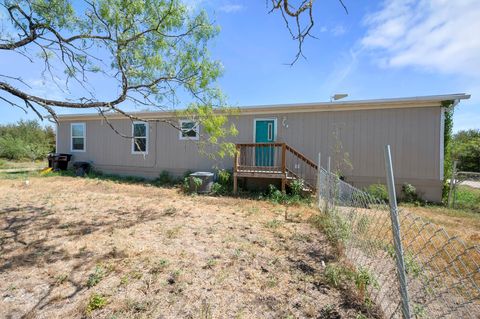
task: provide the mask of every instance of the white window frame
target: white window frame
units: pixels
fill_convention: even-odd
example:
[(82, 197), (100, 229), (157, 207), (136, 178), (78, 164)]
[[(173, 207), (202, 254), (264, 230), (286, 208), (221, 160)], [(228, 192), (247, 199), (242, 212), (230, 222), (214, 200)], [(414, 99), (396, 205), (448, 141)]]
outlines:
[[(132, 124), (132, 132), (131, 149), (131, 153), (134, 154), (148, 154), (149, 147), (149, 124), (148, 122), (138, 121), (134, 121)], [(145, 147), (145, 151), (135, 151), (135, 138), (144, 138), (146, 139)], [(136, 137), (134, 134), (134, 130), (135, 124), (141, 124), (145, 125), (145, 136), (138, 136)]]
[[(179, 139), (182, 140), (199, 140), (200, 134), (200, 125), (198, 121), (192, 120), (188, 120), (184, 119), (186, 120), (179, 120)], [(190, 123), (193, 122), (197, 125), (194, 128), (196, 135), (195, 137), (183, 136), (183, 130), (182, 128), (184, 123)]]
[[(73, 152), (86, 152), (86, 126), (84, 122), (80, 122), (76, 123), (71, 123), (70, 128), (70, 151)], [(79, 150), (80, 149), (73, 149), (73, 138), (83, 138), (83, 149)], [(81, 136), (73, 136), (73, 127), (75, 126), (78, 125), (82, 126), (83, 130), (83, 135)]]

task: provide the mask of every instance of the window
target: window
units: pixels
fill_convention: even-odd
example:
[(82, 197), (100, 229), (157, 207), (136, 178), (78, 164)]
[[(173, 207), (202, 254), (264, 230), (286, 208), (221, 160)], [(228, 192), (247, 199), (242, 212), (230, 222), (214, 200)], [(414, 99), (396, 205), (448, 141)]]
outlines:
[(148, 153), (148, 123), (140, 122), (134, 122), (132, 126), (132, 153), (141, 153), (143, 154)]
[(71, 126), (71, 151), (73, 152), (75, 151), (80, 152), (85, 151), (85, 138), (86, 134), (85, 129), (85, 123), (72, 123)]
[(180, 140), (198, 140), (199, 138), (199, 125), (197, 122), (190, 120), (181, 120), (180, 123), (180, 129), (179, 136)]

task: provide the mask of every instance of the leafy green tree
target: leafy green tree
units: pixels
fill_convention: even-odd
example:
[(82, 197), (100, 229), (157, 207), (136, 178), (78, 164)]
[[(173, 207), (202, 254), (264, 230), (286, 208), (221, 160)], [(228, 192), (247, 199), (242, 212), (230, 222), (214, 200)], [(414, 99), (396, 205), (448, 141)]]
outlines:
[(453, 140), (453, 156), (458, 162), (457, 169), (461, 171), (480, 172), (480, 130), (476, 129), (466, 130), (460, 131), (454, 135)]
[(43, 128), (37, 121), (19, 121), (19, 123), (0, 126), (0, 157), (13, 160), (27, 159), (34, 160), (45, 158), (48, 153), (54, 150), (55, 144), (55, 137), (52, 127)]
[[(215, 86), (215, 82), (222, 73), (222, 64), (209, 58), (208, 43), (220, 30), (210, 22), (205, 12), (192, 12), (179, 0), (87, 0), (83, 1), (55, 0), (3, 0), (2, 15), (8, 17), (3, 23), (11, 23), (7, 28), (0, 29), (0, 52), (14, 51), (20, 53), (30, 61), (44, 66), (43, 74), (66, 92), (70, 92), (72, 85), (76, 94), (69, 94), (69, 99), (53, 99), (33, 93), (18, 74), (0, 74), (0, 99), (16, 107), (33, 110), (41, 119), (47, 113), (56, 120), (56, 113), (59, 108), (93, 109), (103, 116), (105, 121), (120, 134), (109, 120), (109, 113), (119, 113), (132, 120), (153, 121), (135, 116), (124, 111), (126, 105), (135, 105), (142, 108), (164, 109), (181, 104), (189, 104), (189, 115), (209, 129), (210, 136), (206, 139), (221, 145), (221, 154), (233, 153), (234, 146), (224, 142), (226, 136), (235, 133), (235, 129), (226, 125), (227, 120), (218, 120), (228, 114), (222, 94)], [(90, 78), (101, 79), (112, 85), (112, 89), (100, 94), (92, 88)], [(157, 120), (175, 126), (177, 121)], [(56, 73), (59, 68), (62, 72)]]

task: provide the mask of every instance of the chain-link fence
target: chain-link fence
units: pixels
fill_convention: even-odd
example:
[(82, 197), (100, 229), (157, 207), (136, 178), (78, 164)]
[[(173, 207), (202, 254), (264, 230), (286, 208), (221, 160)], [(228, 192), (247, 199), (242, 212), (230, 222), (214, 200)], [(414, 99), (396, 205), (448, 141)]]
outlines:
[[(473, 172), (457, 171), (456, 167), (458, 162), (454, 160), (452, 170), (452, 175), (450, 179), (450, 187), (448, 197), (448, 206), (455, 208), (458, 204), (462, 205), (462, 202), (458, 203), (458, 197), (459, 186), (464, 186), (476, 188), (480, 187), (480, 172)], [(480, 213), (480, 206), (479, 211)]]
[[(329, 230), (341, 242), (344, 257), (360, 271), (371, 275), (372, 279), (367, 288), (369, 299), (379, 307), (387, 318), (411, 317), (416, 318), (480, 318), (480, 246), (467, 246), (464, 241), (447, 233), (444, 229), (414, 214), (403, 208), (398, 211), (398, 227), (392, 226), (391, 207), (384, 201), (374, 198), (369, 194), (342, 181), (334, 174), (320, 167), (318, 179), (318, 204), (322, 214), (328, 217), (331, 223)], [(402, 263), (406, 280), (402, 282), (398, 268), (400, 263), (396, 253), (399, 248), (403, 259)], [(402, 302), (401, 288), (405, 289), (409, 314), (405, 316), (405, 306)], [(400, 236), (402, 246), (395, 243), (395, 233)]]

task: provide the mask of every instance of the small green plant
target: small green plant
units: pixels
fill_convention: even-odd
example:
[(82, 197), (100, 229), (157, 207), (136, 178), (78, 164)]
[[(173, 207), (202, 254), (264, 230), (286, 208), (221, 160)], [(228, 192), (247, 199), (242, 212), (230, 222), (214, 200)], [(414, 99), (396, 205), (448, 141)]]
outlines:
[(190, 190), (189, 177), (184, 177), (182, 185), (182, 189), (184, 193), (189, 193)]
[(378, 288), (378, 282), (374, 276), (369, 270), (364, 268), (360, 268), (356, 271), (352, 267), (337, 263), (327, 265), (324, 275), (327, 282), (329, 284), (336, 288), (343, 287), (354, 284), (357, 289), (360, 296), (365, 300), (368, 287), (372, 286)]
[[(414, 256), (411, 252), (407, 251), (404, 254), (405, 269), (406, 273), (414, 277), (415, 278), (419, 277), (423, 271), (423, 270), (420, 264), (416, 261)], [(390, 258), (395, 259), (396, 257), (395, 249), (393, 245), (389, 244), (385, 246), (385, 250), (390, 257)]]
[(404, 255), (405, 267), (406, 273), (414, 277), (415, 278), (419, 277), (423, 270), (420, 264), (415, 260), (414, 255), (410, 252), (405, 252)]
[(286, 200), (286, 195), (276, 188), (274, 185), (270, 184), (268, 187), (267, 197), (273, 202), (276, 203), (284, 203)]
[(174, 215), (177, 211), (177, 208), (173, 206), (170, 206), (164, 209), (164, 214), (170, 216)]
[(160, 186), (164, 186), (173, 184), (174, 180), (169, 172), (165, 170), (162, 170), (158, 178), (154, 180), (154, 184)]
[(280, 220), (274, 219), (272, 220), (271, 220), (267, 222), (266, 222), (265, 226), (268, 228), (276, 229), (277, 228), (282, 225), (282, 222)]
[(344, 217), (339, 214), (335, 211), (331, 211), (330, 213), (326, 214), (317, 214), (311, 218), (311, 222), (317, 227), (323, 230), (324, 233), (327, 237), (333, 244), (337, 246), (344, 243), (346, 241), (351, 237), (351, 226), (349, 221)]
[(229, 171), (222, 169), (223, 170), (219, 170), (217, 174), (218, 176), (218, 183), (223, 186), (228, 186), (231, 184), (232, 184), (231, 174)]
[(217, 261), (213, 258), (209, 258), (211, 259), (208, 259), (206, 264), (204, 268), (206, 268), (213, 269), (214, 267), (217, 263)]
[(95, 293), (90, 296), (86, 309), (87, 314), (91, 314), (94, 310), (100, 309), (107, 305), (108, 301), (108, 300), (104, 295), (96, 293)]
[(364, 268), (359, 268), (357, 272), (355, 273), (354, 277), (355, 285), (359, 291), (362, 296), (364, 296), (368, 287), (371, 286), (378, 288), (379, 285), (378, 282), (374, 276), (368, 269)]
[(272, 274), (271, 274), (267, 276), (267, 287), (272, 288), (276, 287), (278, 284), (278, 279)]
[(304, 188), (304, 181), (301, 179), (294, 179), (290, 184), (290, 185), (292, 196), (301, 196)]
[(159, 261), (155, 263), (153, 267), (151, 268), (150, 272), (153, 274), (161, 273), (162, 272), (167, 268), (169, 264), (168, 260), (164, 259), (160, 259)]
[(199, 187), (201, 187), (203, 183), (203, 180), (202, 179), (197, 177), (193, 177), (192, 180), (193, 183), (195, 188), (195, 192), (197, 192)]
[(413, 306), (413, 313), (415, 318), (425, 318), (427, 314), (426, 315), (426, 310), (424, 306), (420, 304), (414, 303)]
[(386, 186), (382, 184), (371, 184), (373, 185), (369, 185), (365, 190), (366, 192), (376, 199), (383, 200), (381, 201), (388, 202), (388, 192)]
[(408, 183), (404, 183), (402, 186), (402, 197), (403, 201), (408, 202), (417, 202), (419, 199), (418, 194), (417, 196), (416, 188), (412, 185)]
[(222, 195), (227, 193), (227, 189), (222, 184), (215, 182), (212, 186), (212, 190), (211, 188), (212, 194), (217, 195)]
[(97, 285), (103, 278), (105, 274), (104, 268), (100, 266), (96, 266), (94, 272), (89, 275), (87, 282), (87, 287), (90, 288), (91, 288)]
[(67, 281), (68, 277), (68, 274), (61, 274), (57, 276), (56, 276), (55, 280), (55, 284), (58, 285), (60, 285)]
[(120, 285), (127, 285), (129, 281), (129, 276), (127, 275), (125, 275), (121, 277), (120, 280)]

